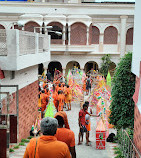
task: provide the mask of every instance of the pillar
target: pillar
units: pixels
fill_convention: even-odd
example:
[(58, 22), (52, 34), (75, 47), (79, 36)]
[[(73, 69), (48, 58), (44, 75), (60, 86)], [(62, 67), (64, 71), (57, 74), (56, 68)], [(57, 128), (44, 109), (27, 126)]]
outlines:
[(126, 49), (126, 25), (128, 16), (120, 16), (121, 20), (121, 28), (120, 37), (121, 35), (120, 40), (120, 55), (121, 57), (124, 56)]
[(99, 48), (99, 52), (103, 52), (103, 45), (104, 37), (104, 33), (101, 33), (100, 36)]
[(117, 52), (120, 52), (120, 32), (118, 35), (118, 48)]
[(65, 74), (66, 70), (67, 69), (63, 68), (63, 82), (65, 82)]
[(70, 36), (71, 26), (69, 26), (68, 29), (68, 45), (70, 45)]
[(87, 27), (87, 41), (86, 45), (89, 45), (89, 27)]
[(40, 29), (40, 34), (42, 34), (42, 28), (38, 28)]
[(66, 41), (65, 34), (65, 26), (63, 26), (63, 38), (62, 36), (63, 40), (63, 45), (65, 45), (65, 39)]
[(22, 28), (22, 31), (24, 31), (24, 25)]

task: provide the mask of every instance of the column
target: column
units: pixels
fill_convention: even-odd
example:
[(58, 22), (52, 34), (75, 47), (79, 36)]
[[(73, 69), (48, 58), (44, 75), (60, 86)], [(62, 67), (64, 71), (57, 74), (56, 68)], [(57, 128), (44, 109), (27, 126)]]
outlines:
[(118, 33), (118, 48), (117, 52), (120, 52), (120, 33)]
[(63, 82), (65, 82), (65, 74), (66, 70), (67, 69), (63, 68)]
[(65, 35), (66, 31), (65, 33), (65, 26), (63, 26), (63, 36), (62, 37), (63, 41), (63, 45), (65, 45), (65, 39), (66, 41)]
[(70, 33), (71, 29), (69, 25), (68, 30), (68, 45), (70, 45)]
[(99, 45), (99, 52), (103, 52), (103, 48), (104, 38), (104, 33), (102, 33), (100, 34)]
[(23, 32), (24, 30), (24, 25), (22, 28)]
[(87, 27), (87, 41), (86, 45), (89, 45), (89, 27)]
[(42, 34), (42, 28), (38, 28), (40, 29), (40, 34)]
[(120, 16), (121, 20), (121, 28), (120, 37), (121, 35), (120, 40), (120, 55), (121, 57), (124, 56), (126, 49), (126, 25), (128, 16)]

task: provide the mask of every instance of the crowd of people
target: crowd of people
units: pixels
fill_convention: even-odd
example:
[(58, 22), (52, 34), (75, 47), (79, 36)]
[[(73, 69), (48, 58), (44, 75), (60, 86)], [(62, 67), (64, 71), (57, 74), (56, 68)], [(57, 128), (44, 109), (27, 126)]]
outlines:
[[(67, 111), (71, 110), (72, 91), (69, 87), (69, 85), (68, 85), (63, 82), (62, 83), (59, 81), (55, 81), (54, 79), (53, 84), (52, 93), (51, 90), (49, 90), (49, 86), (46, 80), (41, 87), (40, 85), (39, 87), (38, 102), (39, 105), (38, 105), (41, 109), (42, 114), (42, 118), (43, 118), (45, 110), (46, 109), (50, 99), (51, 97), (53, 100), (53, 102), (57, 112), (59, 111), (63, 111), (63, 110), (65, 107)], [(52, 97), (51, 95), (52, 94)]]
[[(76, 158), (75, 141), (75, 137), (74, 132), (70, 129), (67, 117), (67, 115), (64, 110), (68, 110), (67, 111), (71, 110), (72, 92), (71, 88), (65, 83), (54, 79), (52, 83), (52, 87), (50, 90), (50, 86), (48, 82), (49, 81), (44, 81), (43, 84), (39, 84), (39, 94), (38, 105), (41, 110), (41, 116), (42, 120), (40, 126), (41, 133), (39, 137), (35, 138), (32, 138), (30, 142), (27, 146), (25, 151), (24, 158), (43, 158), (47, 157), (52, 158)], [(84, 133), (86, 133), (86, 145), (90, 146), (90, 139), (89, 139), (91, 127), (90, 118), (90, 116), (98, 117), (97, 116), (92, 114), (92, 110), (89, 106), (89, 102), (85, 101), (83, 105), (80, 109), (78, 117), (79, 130), (78, 139), (78, 145), (82, 145)], [(45, 110), (46, 110), (48, 105), (51, 100), (53, 101), (54, 106), (56, 109), (56, 113), (54, 117), (55, 118), (47, 117), (44, 118)], [(91, 89), (91, 80), (89, 76), (84, 80), (83, 87), (83, 91), (86, 91), (86, 95), (88, 95)]]

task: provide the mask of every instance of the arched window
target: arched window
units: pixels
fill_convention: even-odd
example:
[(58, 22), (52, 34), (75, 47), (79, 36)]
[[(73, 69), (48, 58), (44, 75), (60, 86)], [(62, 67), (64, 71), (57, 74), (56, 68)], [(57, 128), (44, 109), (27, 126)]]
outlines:
[(51, 32), (50, 33), (49, 31), (49, 35), (51, 35), (51, 39), (62, 39), (62, 35), (58, 35), (57, 33), (52, 32), (53, 31), (57, 31), (62, 33), (62, 29), (58, 26), (53, 26), (53, 28)]
[(51, 35), (51, 44), (62, 44), (62, 35), (56, 33), (53, 31), (61, 32), (62, 34), (63, 26), (61, 23), (57, 22), (52, 22), (48, 24), (48, 26), (52, 26), (54, 27), (50, 30), (52, 31), (49, 31), (49, 35)]
[(128, 29), (126, 36), (126, 45), (133, 45), (133, 28), (129, 28), (131, 29)]
[[(24, 29), (25, 31), (34, 32), (34, 27), (40, 27), (40, 25), (35, 22), (31, 21), (27, 23), (26, 23), (24, 27)], [(38, 32), (39, 34), (40, 30), (39, 28), (35, 30), (37, 31), (35, 32)]]
[(112, 26), (110, 26), (106, 28), (104, 32), (104, 44), (117, 44), (118, 34), (118, 32), (116, 28)]
[(70, 43), (74, 45), (86, 45), (87, 38), (86, 31), (86, 25), (85, 25), (82, 23), (73, 23), (75, 24), (71, 25), (70, 39)]
[(92, 26), (92, 38), (91, 43), (94, 44), (99, 44), (99, 39), (100, 33), (99, 29), (95, 26)]

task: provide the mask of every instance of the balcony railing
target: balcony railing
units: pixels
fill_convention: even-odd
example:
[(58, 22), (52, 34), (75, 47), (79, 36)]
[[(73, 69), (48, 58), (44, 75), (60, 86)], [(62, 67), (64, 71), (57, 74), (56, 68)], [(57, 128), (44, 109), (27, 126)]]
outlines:
[(45, 34), (34, 33), (32, 32), (20, 31), (15, 29), (5, 30), (0, 29), (0, 66), (2, 70), (18, 70), (31, 66), (41, 63), (46, 62), (50, 60), (50, 36)]
[(5, 56), (13, 54), (13, 50), (15, 55), (19, 55), (20, 56), (30, 54), (42, 53), (49, 49), (49, 36), (47, 35), (35, 33), (23, 31), (15, 30), (2, 30), (1, 28), (0, 33), (0, 56)]
[(2, 29), (0, 29), (0, 55), (6, 56), (7, 54), (7, 41), (6, 30)]

